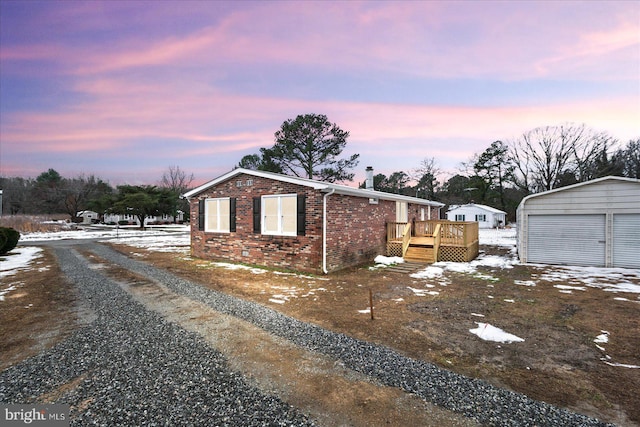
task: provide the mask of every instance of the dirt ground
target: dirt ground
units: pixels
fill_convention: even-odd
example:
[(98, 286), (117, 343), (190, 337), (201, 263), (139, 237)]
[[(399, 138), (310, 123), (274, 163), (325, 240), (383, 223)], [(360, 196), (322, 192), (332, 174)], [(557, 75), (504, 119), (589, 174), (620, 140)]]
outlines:
[[(446, 281), (411, 278), (408, 274), (394, 273), (384, 269), (355, 268), (326, 276), (299, 275), (276, 271), (233, 269), (174, 253), (159, 253), (121, 246), (116, 248), (134, 257), (164, 268), (211, 288), (263, 304), (289, 315), (361, 339), (387, 345), (409, 356), (431, 362), (447, 369), (523, 393), (537, 399), (624, 426), (640, 426), (640, 370), (606, 364), (605, 360), (617, 364), (640, 365), (640, 303), (636, 294), (617, 294), (590, 287), (562, 294), (554, 285), (577, 285), (557, 279), (552, 282), (537, 281), (537, 286), (514, 285), (514, 281), (530, 281), (542, 273), (538, 267), (515, 265), (512, 269), (479, 267), (476, 274), (445, 272)], [(45, 339), (39, 339), (37, 345), (28, 340), (32, 330), (38, 330), (40, 336), (50, 337), (67, 332), (64, 326), (56, 327), (52, 320), (79, 314), (64, 308), (73, 301), (73, 292), (59, 280), (54, 280), (59, 271), (47, 261), (50, 269), (26, 278), (21, 272), (20, 280), (31, 285), (20, 290), (29, 295), (8, 297), (0, 310), (0, 323), (12, 325), (10, 330), (4, 328), (0, 334), (3, 368), (47, 345)], [(526, 340), (522, 342), (508, 344), (485, 341), (468, 332), (484, 321)], [(34, 296), (43, 292), (31, 287), (32, 281), (55, 284), (40, 306)], [(609, 342), (597, 345), (593, 340), (604, 331), (609, 332)], [(480, 249), (491, 255), (504, 252), (503, 248), (486, 246)], [(374, 321), (368, 311), (370, 290), (373, 297)], [(19, 302), (22, 298), (35, 305), (27, 310)], [(31, 314), (37, 310), (43, 313), (36, 319), (27, 320)], [(59, 298), (60, 304), (45, 304), (54, 297)], [(411, 288), (426, 292), (419, 296)], [(629, 300), (616, 300), (617, 295)]]

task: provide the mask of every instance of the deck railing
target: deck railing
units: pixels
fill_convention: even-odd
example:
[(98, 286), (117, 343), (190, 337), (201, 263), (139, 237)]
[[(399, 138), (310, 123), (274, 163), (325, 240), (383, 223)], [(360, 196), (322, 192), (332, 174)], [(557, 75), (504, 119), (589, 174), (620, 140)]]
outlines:
[(413, 230), (410, 223), (404, 222), (391, 222), (387, 223), (387, 241), (395, 241), (402, 240), (404, 248), (406, 235), (415, 236), (430, 236), (439, 237), (441, 245), (466, 247), (478, 241), (478, 222), (465, 222), (442, 220), (430, 220), (428, 221), (415, 221)]
[(404, 229), (408, 222), (387, 222), (387, 241), (402, 240)]
[(441, 230), (442, 226), (439, 222), (435, 225), (434, 232), (434, 260), (438, 261), (438, 253), (440, 248), (441, 242)]
[(404, 259), (404, 255), (405, 256), (410, 243), (411, 237), (411, 223), (406, 223), (406, 224), (403, 230), (402, 239), (403, 243), (402, 244), (402, 256)]

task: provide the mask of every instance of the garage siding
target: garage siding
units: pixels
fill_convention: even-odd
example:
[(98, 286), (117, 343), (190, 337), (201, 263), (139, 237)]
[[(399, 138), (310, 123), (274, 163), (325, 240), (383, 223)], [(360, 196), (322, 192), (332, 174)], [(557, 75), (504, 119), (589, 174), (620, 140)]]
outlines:
[(640, 214), (615, 214), (613, 217), (613, 250), (612, 267), (640, 268)]
[(595, 215), (582, 214), (578, 215), (529, 215), (528, 220), (528, 229), (527, 262), (533, 263), (590, 266), (605, 266), (605, 215), (593, 214)]

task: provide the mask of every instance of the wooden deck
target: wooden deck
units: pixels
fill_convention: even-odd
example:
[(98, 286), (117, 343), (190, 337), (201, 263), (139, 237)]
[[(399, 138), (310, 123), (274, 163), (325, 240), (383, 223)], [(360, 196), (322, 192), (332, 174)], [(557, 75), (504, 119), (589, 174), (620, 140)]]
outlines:
[(387, 223), (387, 256), (401, 256), (407, 261), (432, 263), (439, 261), (467, 262), (477, 257), (479, 248), (478, 235), (478, 222), (455, 222), (443, 220), (439, 221), (417, 221), (413, 223)]

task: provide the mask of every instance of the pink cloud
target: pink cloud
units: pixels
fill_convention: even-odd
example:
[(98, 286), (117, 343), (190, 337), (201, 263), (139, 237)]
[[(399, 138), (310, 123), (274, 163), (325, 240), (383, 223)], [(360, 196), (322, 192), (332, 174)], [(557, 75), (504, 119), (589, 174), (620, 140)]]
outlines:
[[(508, 80), (559, 75), (563, 77), (576, 72), (589, 77), (591, 72), (601, 76), (601, 55), (607, 55), (609, 63), (625, 62), (630, 53), (638, 60), (638, 52), (622, 50), (639, 46), (639, 13), (632, 2), (613, 3), (612, 9), (619, 12), (595, 18), (599, 11), (598, 5), (576, 9), (573, 3), (547, 3), (544, 8), (535, 3), (506, 4), (499, 2), (466, 3), (464, 7), (457, 3), (416, 2), (347, 3), (303, 2), (299, 3), (251, 3), (251, 7), (239, 8), (216, 20), (216, 24), (183, 34), (139, 36), (125, 40), (113, 40), (108, 48), (97, 49), (89, 43), (68, 47), (68, 52), (59, 52), (68, 62), (69, 71), (85, 75), (163, 66), (177, 67), (190, 66), (207, 67), (208, 72), (216, 72), (224, 64), (234, 67), (249, 64), (293, 64), (327, 70), (343, 69), (353, 72), (393, 72), (420, 77), (445, 78), (491, 76)], [(44, 46), (24, 46), (26, 54), (12, 48), (5, 54), (16, 59), (25, 55), (50, 58), (51, 52)], [(167, 15), (143, 14), (143, 19), (153, 19), (155, 23), (171, 21), (171, 9), (162, 9)], [(122, 18), (126, 23), (132, 12), (124, 8)], [(209, 12), (200, 8), (198, 13), (215, 14), (212, 7)], [(569, 21), (563, 18), (568, 14), (574, 17)]]

